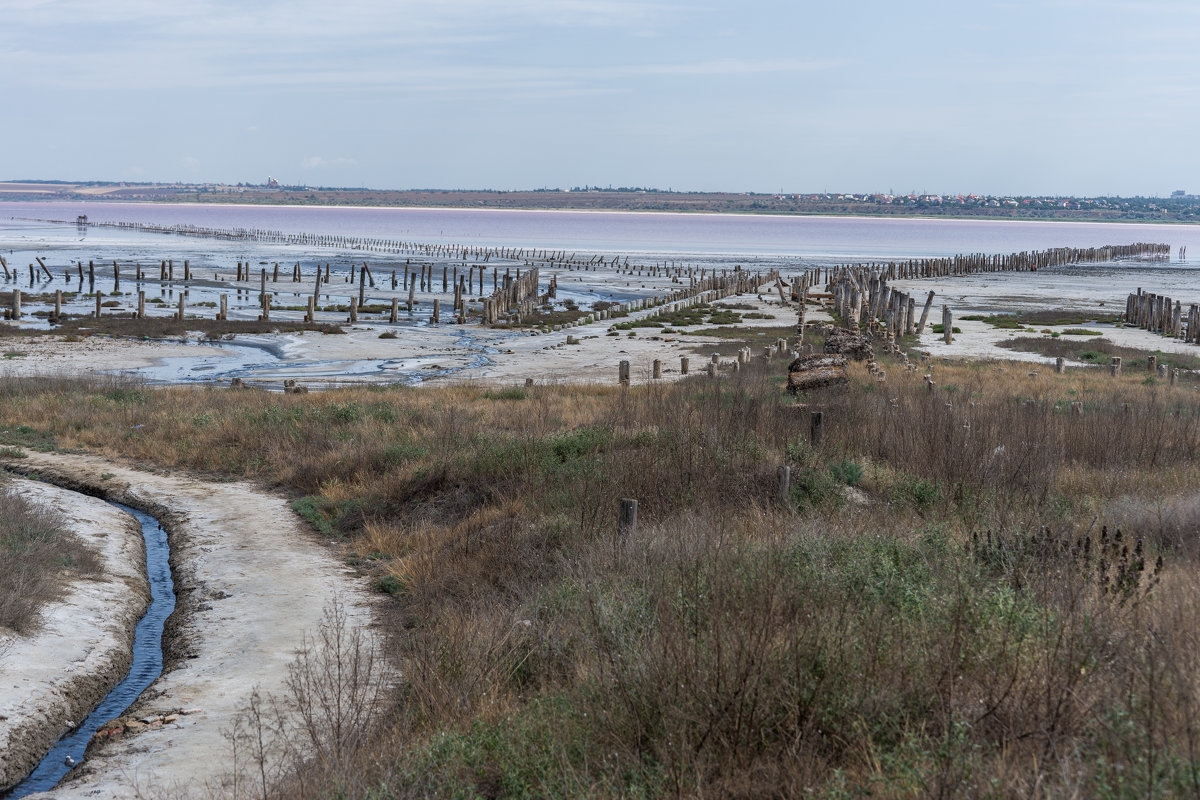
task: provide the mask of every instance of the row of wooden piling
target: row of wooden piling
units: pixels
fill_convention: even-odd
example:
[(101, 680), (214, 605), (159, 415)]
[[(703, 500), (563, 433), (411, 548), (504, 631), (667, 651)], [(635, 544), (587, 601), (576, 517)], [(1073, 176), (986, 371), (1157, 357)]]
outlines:
[(961, 254), (953, 256), (841, 265), (825, 269), (824, 280), (818, 282), (831, 283), (848, 270), (862, 279), (866, 275), (880, 275), (887, 280), (902, 280), (949, 277), (983, 273), (1036, 271), (1041, 268), (1084, 263), (1102, 263), (1136, 259), (1169, 260), (1171, 256), (1171, 245), (1162, 243), (1139, 243), (1124, 245), (1106, 245), (1101, 247), (1083, 248), (1062, 247), (1039, 251), (1028, 251), (1005, 254)]
[(1200, 305), (1193, 303), (1185, 308), (1181, 302), (1166, 296), (1145, 292), (1140, 287), (1136, 293), (1128, 294), (1124, 320), (1126, 324), (1190, 343), (1200, 343)]

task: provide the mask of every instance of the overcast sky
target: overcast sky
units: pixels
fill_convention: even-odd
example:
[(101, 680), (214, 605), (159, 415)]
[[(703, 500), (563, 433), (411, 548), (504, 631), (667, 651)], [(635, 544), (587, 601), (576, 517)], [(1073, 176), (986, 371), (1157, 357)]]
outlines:
[(1163, 0), (933, 0), (636, 2), (616, 0), (0, 0), (0, 178), (253, 182), (388, 188), (533, 188), (602, 185), (733, 191), (923, 191), (944, 193), (1165, 194), (1174, 189), (1200, 190), (1200, 2)]

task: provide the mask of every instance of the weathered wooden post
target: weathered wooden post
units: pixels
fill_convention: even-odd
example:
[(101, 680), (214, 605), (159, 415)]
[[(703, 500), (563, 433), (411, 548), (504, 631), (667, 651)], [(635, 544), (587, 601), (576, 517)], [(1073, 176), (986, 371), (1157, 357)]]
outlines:
[(185, 304), (185, 295), (181, 292), (179, 296), (177, 319), (182, 322), (185, 318), (186, 309)]
[(621, 360), (619, 363), (619, 372), (618, 376), (619, 384), (623, 386), (628, 386), (630, 383), (630, 362), (627, 360)]
[(1071, 415), (1076, 416), (1082, 415), (1083, 405), (1082, 401), (1073, 401), (1070, 405)]
[(1056, 357), (1055, 367), (1056, 373), (1062, 374), (1065, 373), (1065, 357)]
[(952, 339), (953, 326), (952, 319), (952, 313), (947, 305), (943, 305), (943, 339), (946, 344), (952, 344)]
[(102, 300), (103, 296), (102, 292), (97, 291), (95, 294), (95, 306), (94, 317), (98, 320), (101, 316), (102, 310)]
[(440, 322), (440, 300), (435, 298), (432, 302), (432, 311), (431, 320), (434, 324)]
[(137, 318), (140, 319), (145, 319), (145, 290), (139, 290), (138, 295)]
[(55, 297), (55, 308), (54, 315), (56, 322), (61, 316), (62, 295), (62, 290), (56, 290)]
[(778, 479), (777, 500), (780, 505), (786, 507), (790, 504), (790, 490), (791, 468), (787, 465), (779, 466), (777, 471)]
[(356, 297), (351, 296), (349, 308), (349, 320), (351, 324), (358, 322), (358, 303)]
[(393, 297), (391, 300), (391, 307), (389, 321), (395, 324), (398, 320), (398, 307), (399, 301), (397, 297)]
[(711, 362), (706, 365), (706, 370), (708, 377), (712, 378), (716, 378), (716, 369), (717, 365), (715, 362)]
[(816, 411), (812, 413), (810, 424), (810, 435), (812, 447), (818, 447), (822, 444), (824, 432), (823, 427), (823, 411)]
[(261, 268), (260, 285), (261, 320), (268, 321), (270, 317), (270, 299), (265, 289), (267, 277), (267, 269)]
[(620, 539), (626, 539), (636, 534), (638, 522), (637, 513), (638, 501), (635, 499), (621, 499), (620, 503), (618, 523), (618, 535)]
[(652, 379), (661, 379), (662, 375), (662, 362), (658, 359), (654, 359), (652, 363)]
[(415, 305), (415, 301), (416, 279), (415, 278), (409, 283), (408, 306), (408, 311), (411, 318)]
[(681, 374), (685, 375), (689, 373), (689, 369), (690, 361), (687, 356), (682, 356), (680, 359), (680, 370)]
[(1169, 374), (1169, 385), (1173, 387), (1176, 386), (1178, 379), (1180, 370), (1176, 368), (1171, 370)]
[(1118, 356), (1113, 356), (1110, 360), (1110, 376), (1117, 377), (1121, 375), (1121, 365), (1122, 359)]
[(305, 322), (311, 323), (315, 322), (315, 296), (309, 296), (307, 299), (307, 309), (305, 318)]
[(1147, 358), (1147, 372), (1155, 373), (1157, 369), (1157, 359), (1155, 355), (1148, 355)]
[(12, 295), (12, 318), (15, 320), (20, 319), (21, 315), (21, 294), (20, 289), (14, 288)]
[[(220, 294), (220, 303), (218, 319), (224, 321), (228, 319), (227, 313), (228, 313), (228, 294)], [(311, 297), (310, 302), (311, 304)]]

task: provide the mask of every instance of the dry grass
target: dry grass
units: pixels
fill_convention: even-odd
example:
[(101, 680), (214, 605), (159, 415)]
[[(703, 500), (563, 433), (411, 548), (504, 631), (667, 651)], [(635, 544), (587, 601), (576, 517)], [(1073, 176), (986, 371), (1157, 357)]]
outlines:
[[(919, 375), (889, 364), (886, 384), (855, 370), (848, 391), (811, 395), (799, 406), (783, 392), (782, 362), (756, 363), (736, 375), (625, 390), (593, 387), (362, 389), (287, 396), (263, 392), (12, 381), (0, 386), (0, 445), (84, 447), (162, 465), (258, 479), (293, 495), (296, 509), (392, 597), (389, 650), (405, 674), (389, 723), (332, 774), (249, 794), (316, 797), (530, 796), (1141, 797), (1200, 796), (1196, 631), (1200, 630), (1196, 494), (1200, 412), (1194, 391), (1089, 371), (1029, 376), (1027, 365), (936, 365), (932, 393)], [(622, 497), (638, 498), (641, 527), (624, 541), (615, 534), (616, 507)], [(808, 441), (810, 411), (824, 412), (826, 440), (817, 448)], [(779, 502), (776, 469), (785, 462), (794, 470), (791, 496)]]
[(40, 606), (56, 599), (69, 581), (95, 574), (100, 567), (97, 555), (76, 537), (65, 530), (63, 519), (54, 512), (31, 503), (0, 481), (0, 621), (0, 630), (7, 629), (26, 635), (36, 628)]

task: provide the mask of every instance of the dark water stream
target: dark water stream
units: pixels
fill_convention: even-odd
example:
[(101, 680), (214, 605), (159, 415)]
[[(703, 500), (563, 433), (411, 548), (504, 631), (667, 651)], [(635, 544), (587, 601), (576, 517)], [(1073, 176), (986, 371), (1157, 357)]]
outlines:
[(146, 567), (152, 595), (151, 604), (136, 626), (132, 665), (127, 675), (78, 726), (62, 736), (31, 774), (5, 793), (0, 793), (0, 800), (11, 800), (51, 789), (69, 772), (68, 759), (77, 763), (82, 762), (88, 742), (104, 723), (123, 714), (145, 689), (160, 676), (163, 665), (162, 635), (165, 621), (174, 610), (176, 599), (169, 563), (169, 547), (165, 531), (153, 517), (118, 503), (110, 504), (134, 516), (141, 525), (146, 553)]

